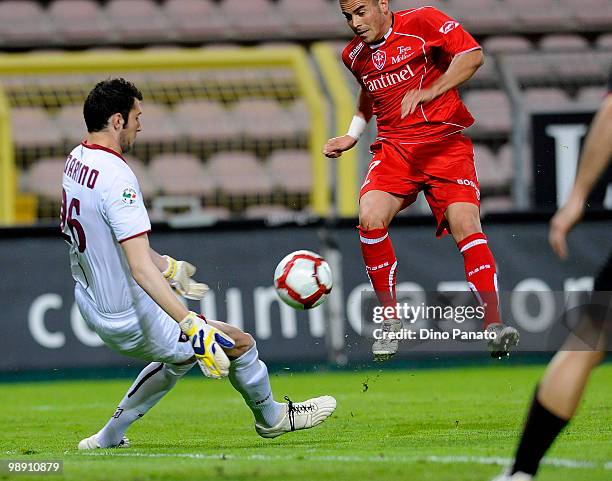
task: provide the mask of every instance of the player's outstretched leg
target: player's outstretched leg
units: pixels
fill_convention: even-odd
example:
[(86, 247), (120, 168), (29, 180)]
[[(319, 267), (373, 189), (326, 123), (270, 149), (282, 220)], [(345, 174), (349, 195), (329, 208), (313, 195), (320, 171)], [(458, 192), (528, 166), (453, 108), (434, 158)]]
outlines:
[[(381, 191), (373, 190), (365, 193), (360, 200), (360, 223), (359, 230), (361, 251), (369, 278), (380, 305), (384, 307), (396, 308), (396, 282), (397, 260), (387, 227), (392, 219), (405, 203), (403, 198)], [(375, 340), (372, 347), (374, 359), (378, 361), (386, 360), (396, 354), (399, 344), (397, 340), (386, 337), (385, 333), (401, 331), (403, 322), (390, 316), (384, 316), (381, 327), (384, 337)]]
[(178, 380), (192, 368), (195, 363), (189, 361), (184, 364), (167, 364), (159, 362), (152, 362), (142, 370), (120, 403), (114, 415), (99, 432), (79, 442), (78, 448), (82, 450), (117, 447), (129, 447), (129, 440), (123, 436), (132, 423), (143, 416), (175, 385)]
[(479, 303), (485, 307), (485, 316), (483, 326), (487, 331), (495, 333), (495, 338), (488, 342), (492, 357), (498, 359), (507, 356), (512, 348), (518, 345), (519, 337), (518, 331), (513, 327), (503, 325), (499, 313), (499, 306), (496, 265), (495, 260), (488, 244), (488, 239), (481, 229), (478, 205), (466, 202), (457, 202), (452, 204), (447, 208), (446, 215), (451, 232), (463, 257), (466, 279), (469, 287)]
[(232, 385), (242, 396), (255, 417), (255, 429), (260, 436), (270, 438), (275, 437), (292, 431), (311, 428), (321, 423), (331, 415), (336, 406), (336, 400), (330, 396), (322, 396), (298, 403), (293, 403), (287, 397), (288, 403), (279, 403), (275, 401), (272, 390), (266, 365), (260, 360), (254, 339), (248, 334), (233, 326), (217, 321), (207, 321), (233, 338), (236, 343), (236, 347), (230, 351), (226, 351), (231, 360), (229, 378)]

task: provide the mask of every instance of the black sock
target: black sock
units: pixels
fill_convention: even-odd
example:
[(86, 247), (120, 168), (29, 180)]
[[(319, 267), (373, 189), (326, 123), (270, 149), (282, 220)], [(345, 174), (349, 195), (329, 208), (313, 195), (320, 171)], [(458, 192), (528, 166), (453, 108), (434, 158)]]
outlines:
[(569, 421), (558, 417), (541, 405), (537, 398), (539, 385), (534, 395), (532, 403), (517, 451), (514, 464), (511, 473), (522, 472), (532, 475), (536, 474), (541, 460), (544, 455), (562, 429), (566, 426)]

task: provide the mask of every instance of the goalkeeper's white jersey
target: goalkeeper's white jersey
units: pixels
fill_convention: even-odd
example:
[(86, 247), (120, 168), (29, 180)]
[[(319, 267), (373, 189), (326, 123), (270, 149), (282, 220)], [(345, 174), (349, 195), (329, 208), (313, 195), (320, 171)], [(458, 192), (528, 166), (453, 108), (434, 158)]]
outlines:
[(64, 236), (70, 243), (70, 259), (72, 275), (92, 299), (100, 313), (114, 315), (124, 314), (134, 309), (135, 303), (146, 295), (132, 278), (127, 261), (120, 244), (125, 241), (151, 230), (151, 226), (137, 179), (121, 155), (104, 147), (84, 142), (70, 153), (65, 165), (62, 183), (61, 229)]

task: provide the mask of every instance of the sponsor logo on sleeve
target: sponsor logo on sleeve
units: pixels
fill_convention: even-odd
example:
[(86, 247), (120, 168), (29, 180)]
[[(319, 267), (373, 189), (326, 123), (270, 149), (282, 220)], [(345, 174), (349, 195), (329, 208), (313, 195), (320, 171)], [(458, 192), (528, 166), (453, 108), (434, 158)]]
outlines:
[(443, 34), (447, 34), (454, 29), (460, 25), (458, 22), (454, 21), (446, 21), (439, 30), (439, 32)]
[(123, 189), (122, 198), (122, 202), (127, 205), (134, 205), (138, 199), (136, 190), (130, 187)]

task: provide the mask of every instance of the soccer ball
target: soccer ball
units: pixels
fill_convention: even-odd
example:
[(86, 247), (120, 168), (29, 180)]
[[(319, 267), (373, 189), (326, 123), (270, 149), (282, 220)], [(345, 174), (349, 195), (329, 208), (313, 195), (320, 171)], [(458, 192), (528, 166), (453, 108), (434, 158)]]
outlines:
[(289, 254), (283, 258), (275, 269), (274, 282), (276, 290), (282, 301), (296, 309), (310, 309), (320, 305), (325, 301), (331, 291), (333, 283), (331, 270), (329, 264), (319, 255), (313, 252), (305, 250), (300, 250)]

